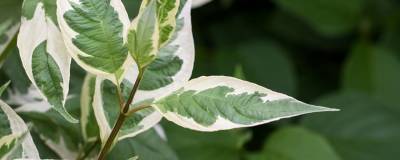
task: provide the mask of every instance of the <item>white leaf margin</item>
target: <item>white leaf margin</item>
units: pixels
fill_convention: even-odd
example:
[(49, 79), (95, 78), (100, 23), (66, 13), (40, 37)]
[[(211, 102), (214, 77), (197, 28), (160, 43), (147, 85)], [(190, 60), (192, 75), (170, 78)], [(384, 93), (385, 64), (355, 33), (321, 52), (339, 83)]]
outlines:
[[(47, 40), (47, 47), (46, 49), (49, 55), (54, 59), (58, 66), (60, 70), (62, 76), (63, 82), (61, 85), (63, 89), (63, 95), (64, 95), (62, 103), (64, 107), (68, 94), (69, 90), (70, 72), (71, 58), (62, 40), (60, 31), (57, 26), (46, 14), (44, 8), (44, 4), (41, 2), (39, 2), (36, 7), (33, 18), (29, 21), (26, 17), (22, 17), (21, 21), (21, 25), (18, 37), (17, 45), (19, 49), (20, 57), (24, 68), (28, 77), (34, 86), (38, 89), (38, 86), (35, 81), (32, 70), (32, 58), (34, 50), (42, 43)], [(47, 98), (39, 89), (39, 94), (46, 100)]]
[[(265, 101), (274, 101), (288, 99), (305, 104), (297, 100), (284, 94), (279, 93), (250, 82), (244, 81), (236, 78), (223, 76), (204, 76), (192, 80), (187, 83), (183, 88), (184, 91), (193, 90), (198, 92), (202, 91), (220, 86), (226, 86), (231, 87), (235, 89), (230, 95), (235, 95), (243, 93), (252, 93), (257, 92), (266, 94), (266, 96), (261, 98)], [(293, 115), (266, 120), (255, 123), (249, 125), (239, 124), (234, 123), (220, 116), (219, 115), (215, 123), (210, 126), (204, 126), (196, 122), (192, 118), (188, 118), (173, 112), (169, 111), (165, 113), (161, 111), (155, 103), (155, 108), (167, 119), (183, 127), (198, 131), (209, 132), (232, 129), (237, 128), (250, 127), (259, 125), (279, 120), (284, 118), (288, 118), (305, 114), (318, 112), (333, 111), (338, 111), (337, 109), (333, 109), (324, 107), (309, 105), (315, 110), (306, 111)]]
[(10, 106), (7, 105), (4, 101), (0, 100), (0, 106), (1, 108), (7, 116), (7, 117), (9, 121), (12, 133), (12, 135), (20, 136), (21, 135), (26, 134), (22, 141), (21, 146), (22, 144), (22, 153), (21, 158), (32, 159), (40, 159), (38, 151), (29, 132), (29, 129), (25, 123)]
[[(72, 40), (79, 34), (71, 29), (67, 23), (64, 18), (64, 14), (69, 11), (73, 9), (70, 3), (81, 4), (79, 0), (57, 0), (57, 17), (58, 21), (62, 34), (62, 36), (69, 52), (77, 64), (78, 64), (87, 71), (99, 77), (105, 78), (110, 80), (116, 83), (115, 75), (97, 69), (91, 66), (86, 64), (78, 58), (78, 55), (85, 56), (90, 56), (82, 51), (74, 45)], [(123, 25), (123, 38), (125, 44), (127, 42), (127, 38), (130, 22), (128, 15), (123, 4), (121, 0), (111, 0), (110, 4), (114, 9), (118, 13), (119, 19)], [(128, 64), (127, 60), (122, 68), (125, 68)]]

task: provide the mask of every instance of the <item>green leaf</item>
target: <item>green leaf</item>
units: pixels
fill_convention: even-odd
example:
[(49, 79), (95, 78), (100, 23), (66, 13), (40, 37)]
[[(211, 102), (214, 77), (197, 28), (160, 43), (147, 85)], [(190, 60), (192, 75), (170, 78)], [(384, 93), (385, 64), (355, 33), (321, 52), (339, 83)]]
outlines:
[(329, 143), (325, 138), (315, 133), (303, 128), (299, 127), (288, 127), (277, 130), (273, 133), (269, 138), (264, 146), (263, 151), (259, 153), (250, 155), (250, 160), (323, 160), (340, 160), (341, 158), (336, 154), (334, 150)]
[(316, 112), (333, 111), (337, 111), (333, 109), (316, 106), (309, 105), (283, 94), (278, 93), (252, 83), (230, 77), (218, 76), (211, 76), (209, 77), (201, 77), (190, 81), (184, 85), (184, 87), (165, 97), (155, 102), (155, 106), (160, 110), (165, 118), (183, 127), (195, 130), (204, 131), (214, 131), (253, 126), (275, 121), (283, 118), (287, 118), (304, 114)]
[[(105, 142), (111, 132), (112, 127), (114, 126), (116, 122), (120, 112), (120, 103), (119, 98), (117, 92), (117, 86), (113, 84), (110, 80), (105, 80), (97, 77), (96, 81), (95, 92), (93, 100), (94, 111), (96, 118), (100, 131), (100, 136), (102, 141)], [(126, 138), (133, 137), (149, 129), (155, 125), (161, 120), (162, 116), (153, 108), (146, 108), (137, 112), (131, 116), (126, 119), (120, 131), (118, 137), (118, 141)], [(133, 84), (127, 80), (125, 80), (120, 84), (123, 98), (128, 99), (130, 93), (133, 87)], [(144, 101), (134, 101), (138, 102), (130, 106), (131, 109), (143, 105), (151, 103), (151, 100), (146, 100)]]
[(10, 81), (7, 82), (7, 83), (1, 86), (0, 87), (0, 97), (1, 97), (3, 93), (8, 87), (10, 83)]
[(112, 160), (119, 159), (128, 159), (135, 156), (138, 156), (139, 160), (178, 160), (178, 159), (174, 152), (162, 138), (157, 134), (155, 130), (150, 130), (138, 136), (133, 138), (129, 138), (119, 142), (109, 154), (106, 158)]
[[(31, 13), (28, 17), (22, 17), (20, 31), (17, 44), (19, 51), (22, 63), (26, 73), (34, 86), (39, 89), (42, 94), (44, 99), (48, 101), (53, 107), (57, 111), (69, 121), (73, 123), (77, 123), (77, 120), (66, 111), (64, 107), (69, 88), (70, 68), (71, 58), (69, 55), (62, 39), (61, 33), (58, 28), (55, 22), (51, 19), (51, 15), (56, 13), (50, 12), (50, 11), (54, 10), (55, 2), (37, 2), (34, 6), (32, 1), (24, 3), (24, 11)], [(52, 9), (47, 9), (48, 5), (52, 5)]]
[(330, 114), (323, 113), (318, 115), (309, 116), (304, 119), (303, 124), (307, 127), (327, 138), (327, 139), (340, 156), (344, 159), (355, 160), (374, 160), (378, 159), (383, 160), (387, 160), (396, 159), (398, 156), (398, 149), (400, 142), (400, 121), (397, 112), (393, 112), (391, 108), (368, 96), (360, 94), (350, 93), (339, 93), (327, 96), (319, 100), (317, 104), (336, 106), (342, 110), (341, 112), (337, 112)]
[(354, 47), (350, 55), (346, 61), (343, 73), (342, 85), (343, 89), (349, 91), (349, 90), (358, 91), (370, 94), (372, 96), (377, 98), (389, 106), (396, 110), (400, 112), (400, 108), (398, 106), (398, 92), (400, 89), (400, 69), (400, 62), (393, 53), (389, 50), (382, 47), (377, 46), (373, 46), (367, 43), (357, 43)]
[(340, 36), (348, 33), (356, 27), (360, 21), (361, 15), (363, 8), (363, 4), (364, 0), (354, 0), (350, 1), (344, 0), (338, 0), (334, 1), (326, 0), (321, 0), (317, 1), (311, 0), (302, 1), (290, 0), (275, 0), (274, 2), (283, 10), (287, 11), (300, 18), (306, 22), (317, 31), (322, 34), (326, 36)]
[(243, 150), (244, 145), (251, 137), (250, 132), (243, 131), (237, 130), (216, 132), (214, 133), (208, 133), (198, 132), (190, 130), (174, 125), (170, 123), (166, 123), (164, 126), (168, 141), (171, 146), (177, 153), (180, 159), (187, 160), (185, 159), (196, 160), (206, 160), (210, 159), (223, 160), (240, 160), (241, 154)]
[(17, 115), (13, 109), (4, 102), (0, 100), (0, 141), (0, 159), (18, 159), (22, 158), (27, 159), (40, 159), (37, 149), (33, 141), (28, 128), (24, 121)]
[(57, 5), (58, 19), (65, 43), (75, 61), (82, 67), (89, 72), (96, 75), (111, 76), (115, 79), (115, 73), (120, 71), (127, 58), (128, 52), (125, 42), (126, 40), (125, 35), (126, 35), (129, 23), (129, 18), (121, 1), (119, 0), (71, 0), (59, 0)]
[(152, 0), (148, 5), (145, 4), (146, 0), (142, 2), (143, 9), (139, 13), (138, 17), (132, 22), (131, 27), (129, 31), (128, 38), (128, 48), (131, 55), (136, 62), (139, 68), (143, 68), (152, 62), (156, 58), (159, 47), (159, 33), (157, 17), (157, 5), (156, 0)]

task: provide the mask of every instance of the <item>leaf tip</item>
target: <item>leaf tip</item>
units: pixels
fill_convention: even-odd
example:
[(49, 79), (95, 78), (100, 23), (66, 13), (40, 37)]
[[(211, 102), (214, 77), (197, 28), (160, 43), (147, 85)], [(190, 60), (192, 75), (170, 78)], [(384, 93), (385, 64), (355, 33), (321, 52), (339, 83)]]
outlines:
[(11, 82), (12, 81), (8, 81), (8, 82), (1, 86), (0, 87), (0, 97), (6, 89), (7, 89)]

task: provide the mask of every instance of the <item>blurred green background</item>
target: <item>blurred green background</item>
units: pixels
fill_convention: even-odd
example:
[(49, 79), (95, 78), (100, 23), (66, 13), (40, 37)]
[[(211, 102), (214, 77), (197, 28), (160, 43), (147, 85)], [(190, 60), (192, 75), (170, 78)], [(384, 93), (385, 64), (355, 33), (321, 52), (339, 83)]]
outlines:
[[(122, 151), (130, 147), (140, 153), (140, 144), (151, 144), (158, 147), (147, 146), (153, 155), (162, 155), (144, 159), (173, 159), (177, 157), (182, 160), (395, 160), (400, 158), (400, 77), (400, 1), (395, 0), (226, 0), (216, 0), (192, 11), (193, 21), (193, 30), (196, 47), (196, 60), (193, 77), (204, 75), (223, 75), (232, 76), (257, 83), (273, 90), (281, 92), (305, 102), (341, 109), (341, 112), (312, 114), (290, 119), (283, 120), (248, 129), (241, 129), (211, 133), (202, 133), (180, 128), (164, 120), (162, 123), (168, 139), (167, 143), (161, 145), (155, 140), (149, 141), (148, 135), (139, 136), (137, 143), (125, 143), (113, 150), (112, 154), (120, 156), (116, 159), (131, 158)], [(23, 72), (16, 48), (10, 48), (10, 55), (0, 71), (0, 80), (1, 84), (11, 78), (14, 87), (24, 92), (29, 84)], [(80, 95), (81, 81), (85, 74), (80, 68), (74, 65), (71, 80), (71, 93)], [(131, 17), (135, 15), (139, 2), (135, 0), (124, 0)]]

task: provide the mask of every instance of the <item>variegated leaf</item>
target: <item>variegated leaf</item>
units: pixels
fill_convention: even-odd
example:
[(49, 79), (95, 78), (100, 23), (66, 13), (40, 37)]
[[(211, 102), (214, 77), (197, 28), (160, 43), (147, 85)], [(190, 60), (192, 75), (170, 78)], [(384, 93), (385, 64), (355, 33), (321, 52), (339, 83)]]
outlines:
[(156, 102), (154, 106), (162, 113), (165, 118), (183, 127), (200, 131), (214, 131), (253, 126), (271, 122), (277, 120), (314, 112), (335, 111), (337, 110), (323, 107), (306, 104), (286, 95), (279, 93), (270, 90), (255, 84), (230, 77), (218, 76), (211, 76), (209, 77), (201, 77), (190, 81), (182, 88)]
[(159, 48), (163, 47), (170, 40), (173, 35), (175, 31), (176, 25), (176, 19), (180, 4), (180, 0), (143, 0), (140, 11), (138, 16), (133, 22), (131, 26), (131, 30), (129, 31), (128, 40), (129, 38), (128, 44), (130, 52), (136, 61), (140, 66), (146, 66), (152, 62), (157, 56), (157, 53), (159, 53)]
[(96, 78), (94, 75), (88, 74), (85, 78), (82, 89), (81, 96), (81, 128), (84, 140), (87, 142), (92, 142), (96, 140), (99, 136), (99, 128), (97, 124), (93, 109), (94, 91), (95, 93)]
[[(178, 11), (180, 8), (180, 3), (186, 1), (180, 0), (157, 0), (155, 1), (156, 5), (156, 11), (159, 30), (159, 46), (161, 47), (163, 46), (169, 41), (173, 34), (176, 26), (176, 19)], [(143, 0), (142, 3), (141, 10), (142, 10), (154, 0)]]
[[(114, 126), (116, 122), (120, 112), (120, 105), (119, 98), (117, 92), (117, 87), (109, 80), (98, 78), (96, 78), (96, 82), (93, 101), (94, 112), (96, 117), (97, 122), (99, 126), (101, 139), (104, 143), (111, 132), (112, 127)], [(127, 118), (119, 133), (118, 140), (121, 140), (125, 138), (132, 137), (145, 131), (149, 129), (155, 125), (161, 120), (162, 116), (153, 108), (147, 108), (139, 111)], [(124, 79), (121, 84), (122, 95), (124, 99), (128, 99), (129, 94), (133, 87), (132, 83)], [(151, 99), (130, 105), (130, 109), (151, 103)]]
[(159, 24), (157, 20), (157, 5), (156, 0), (152, 0), (149, 4), (145, 4), (146, 1), (143, 1), (142, 4), (143, 9), (141, 9), (137, 18), (133, 20), (128, 35), (128, 48), (131, 55), (139, 67), (142, 68), (146, 66), (152, 62), (155, 58), (158, 52), (159, 46)]
[[(191, 0), (188, 1), (182, 1), (180, 4), (184, 6), (177, 16), (178, 20), (174, 34), (170, 41), (165, 46), (161, 48), (156, 59), (147, 67), (142, 81), (139, 87), (139, 90), (134, 101), (140, 101), (148, 99), (156, 99), (178, 89), (191, 78), (194, 62), (194, 42), (192, 34), (191, 16), (190, 13)], [(129, 81), (134, 82), (137, 75), (133, 74), (126, 77)], [(131, 71), (128, 73), (132, 73), (135, 71)]]
[(75, 159), (78, 154), (78, 144), (80, 139), (76, 138), (80, 135), (77, 129), (78, 124), (74, 123), (66, 123), (66, 121), (57, 115), (55, 111), (51, 109), (51, 105), (45, 101), (38, 101), (34, 102), (26, 103), (15, 109), (19, 114), (33, 124), (32, 130), (37, 133), (46, 146), (48, 147), (62, 159)]
[(48, 1), (35, 0), (25, 2), (23, 7), (24, 11), (21, 22), (21, 26), (17, 44), (18, 46), (22, 63), (27, 74), (33, 85), (40, 90), (41, 95), (51, 104), (53, 108), (61, 114), (64, 118), (73, 123), (77, 123), (77, 120), (68, 113), (64, 107), (69, 88), (70, 72), (70, 67), (71, 59), (63, 42), (55, 18), (55, 1), (47, 0)]
[(57, 0), (57, 15), (59, 23), (65, 43), (73, 58), (79, 65), (89, 72), (93, 74), (115, 80), (124, 65), (128, 55), (128, 50), (125, 43), (126, 41), (126, 36), (130, 21), (121, 0)]
[(0, 155), (0, 159), (40, 159), (38, 151), (33, 141), (28, 128), (24, 121), (12, 110), (12, 108), (2, 101), (0, 99)]

